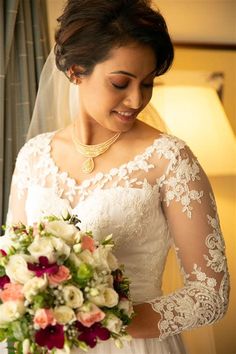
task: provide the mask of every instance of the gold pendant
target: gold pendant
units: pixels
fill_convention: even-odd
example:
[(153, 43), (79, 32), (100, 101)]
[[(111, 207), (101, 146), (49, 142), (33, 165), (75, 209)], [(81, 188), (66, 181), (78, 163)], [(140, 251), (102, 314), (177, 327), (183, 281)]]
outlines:
[(88, 174), (92, 172), (94, 168), (94, 163), (93, 158), (89, 158), (85, 160), (82, 165), (82, 172)]

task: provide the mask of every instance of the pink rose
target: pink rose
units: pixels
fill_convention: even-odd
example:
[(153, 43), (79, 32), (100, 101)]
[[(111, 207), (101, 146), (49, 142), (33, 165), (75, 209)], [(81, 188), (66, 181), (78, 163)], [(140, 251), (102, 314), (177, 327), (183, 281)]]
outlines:
[(98, 308), (95, 304), (90, 304), (90, 310), (86, 312), (85, 311), (81, 311), (77, 312), (77, 317), (78, 321), (82, 323), (85, 327), (91, 327), (95, 322), (99, 322), (103, 320), (105, 316), (105, 313)]
[(49, 284), (52, 285), (56, 285), (61, 283), (71, 278), (70, 272), (68, 268), (62, 265), (61, 265), (56, 273), (48, 275)]
[(34, 319), (34, 324), (35, 324), (41, 328), (44, 329), (49, 325), (54, 325), (56, 324), (56, 320), (53, 315), (53, 311), (50, 309), (38, 309), (35, 314)]
[(4, 285), (4, 289), (0, 292), (0, 298), (2, 301), (3, 302), (11, 301), (24, 300), (24, 294), (23, 296), (22, 290), (23, 286), (19, 284), (8, 283)]
[(87, 235), (84, 235), (82, 238), (81, 242), (81, 246), (82, 250), (86, 250), (86, 249), (93, 253), (95, 249), (95, 243), (93, 238)]

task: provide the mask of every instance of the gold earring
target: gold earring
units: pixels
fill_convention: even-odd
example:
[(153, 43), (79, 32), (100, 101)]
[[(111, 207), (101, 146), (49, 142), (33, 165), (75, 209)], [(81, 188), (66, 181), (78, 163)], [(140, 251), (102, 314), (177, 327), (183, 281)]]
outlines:
[(72, 83), (78, 85), (81, 83), (81, 79), (79, 74), (78, 73), (76, 74), (74, 70), (72, 69), (74, 68), (71, 68), (66, 71), (66, 75), (70, 81)]
[(81, 81), (80, 77), (76, 76), (78, 75), (72, 74), (70, 80), (70, 81), (76, 85), (78, 85), (82, 82)]

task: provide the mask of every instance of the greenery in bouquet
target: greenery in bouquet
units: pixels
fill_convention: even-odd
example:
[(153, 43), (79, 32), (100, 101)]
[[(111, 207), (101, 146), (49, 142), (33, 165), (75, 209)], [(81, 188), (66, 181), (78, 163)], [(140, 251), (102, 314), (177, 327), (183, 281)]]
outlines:
[(111, 234), (106, 237), (100, 243), (94, 239), (92, 233), (80, 231), (78, 218), (67, 213), (62, 217), (50, 216), (44, 217), (39, 223), (29, 226), (20, 223), (7, 227), (7, 233), (12, 246), (0, 251), (0, 341), (7, 340), (14, 343), (14, 353), (33, 354), (50, 353), (58, 354), (69, 353), (71, 349), (77, 347), (85, 351), (96, 346), (98, 342), (112, 338), (118, 347), (122, 347), (123, 341), (131, 339), (126, 330), (127, 326), (131, 321), (134, 314), (129, 291), (129, 280), (124, 275), (124, 268), (119, 266), (116, 258), (112, 252), (114, 244)]

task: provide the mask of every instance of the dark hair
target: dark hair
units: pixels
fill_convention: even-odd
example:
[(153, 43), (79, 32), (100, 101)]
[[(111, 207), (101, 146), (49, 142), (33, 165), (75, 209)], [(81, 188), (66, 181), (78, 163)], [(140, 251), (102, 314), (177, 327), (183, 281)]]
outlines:
[(66, 5), (63, 13), (58, 19), (59, 27), (55, 35), (56, 42), (55, 47), (56, 64), (59, 70), (66, 72), (73, 65), (81, 65), (84, 69), (83, 75), (90, 74), (97, 63), (104, 61), (108, 58), (111, 48), (118, 47), (134, 42), (150, 46), (154, 50), (157, 60), (157, 77), (167, 71), (171, 65), (174, 57), (174, 51), (165, 20), (158, 10), (151, 9), (150, 0), (69, 0)]

